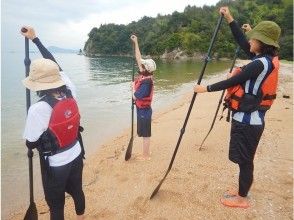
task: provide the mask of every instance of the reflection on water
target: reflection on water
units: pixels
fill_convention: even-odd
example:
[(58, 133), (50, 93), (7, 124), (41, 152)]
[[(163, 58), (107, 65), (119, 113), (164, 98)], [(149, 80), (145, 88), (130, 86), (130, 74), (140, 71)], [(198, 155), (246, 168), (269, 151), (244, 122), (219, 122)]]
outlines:
[[(157, 68), (154, 77), (158, 91), (162, 90), (167, 91), (176, 87), (184, 83), (190, 82), (197, 79), (202, 68), (203, 62), (199, 61), (192, 60), (184, 61), (168, 61), (156, 60)], [(121, 83), (130, 82), (130, 79), (132, 72), (133, 59), (129, 57), (101, 57), (97, 58), (89, 58), (89, 72), (91, 76), (90, 80), (96, 81), (101, 85), (110, 85), (115, 84), (117, 85)], [(228, 62), (220, 61), (213, 61), (208, 64), (205, 72), (205, 76), (215, 73), (228, 68)], [(137, 64), (135, 69), (137, 72)]]
[[(54, 54), (61, 67), (69, 76), (77, 87), (78, 101), (82, 118), (81, 122), (85, 129), (83, 133), (86, 151), (88, 155), (92, 153), (102, 143), (107, 139), (130, 126), (130, 113), (131, 93), (130, 89), (133, 64), (132, 58), (124, 57), (108, 57), (90, 58), (73, 54)], [(24, 77), (24, 64), (23, 66), (24, 53), (4, 53), (2, 56), (2, 96), (1, 105), (2, 137), (1, 141), (2, 157), (1, 161), (2, 167), (2, 202), (2, 217), (7, 215), (12, 210), (17, 209), (20, 205), (27, 206), (29, 201), (28, 174), (28, 165), (25, 146), (21, 137), (25, 121), (25, 90), (21, 82)], [(194, 61), (168, 63), (157, 60), (157, 70), (155, 74), (155, 85), (154, 110), (171, 103), (183, 93), (186, 83), (196, 80), (201, 69), (203, 63)], [(35, 193), (37, 198), (42, 197), (41, 183), (39, 173), (39, 163), (36, 157), (34, 158), (35, 188)], [(231, 64), (224, 62), (212, 62), (207, 66), (206, 75), (226, 69)], [(33, 59), (41, 56), (38, 54), (30, 54)], [(37, 99), (36, 95), (32, 94), (33, 104)]]
[[(177, 61), (179, 62), (167, 62), (157, 61), (158, 69), (155, 76), (157, 89), (167, 91), (167, 92), (171, 89), (177, 88), (180, 84), (186, 83), (197, 80), (199, 76), (200, 72), (202, 68), (203, 62), (199, 61), (191, 60), (183, 62)], [(226, 62), (210, 62), (207, 66), (204, 77), (205, 76), (215, 73), (228, 68), (229, 64)]]
[(118, 84), (120, 83), (129, 82), (129, 76), (132, 72), (132, 68), (133, 62), (132, 58), (124, 57), (119, 57), (115, 58), (111, 57), (101, 57), (99, 58), (89, 58), (90, 74), (92, 78), (90, 80), (96, 81), (104, 85)]

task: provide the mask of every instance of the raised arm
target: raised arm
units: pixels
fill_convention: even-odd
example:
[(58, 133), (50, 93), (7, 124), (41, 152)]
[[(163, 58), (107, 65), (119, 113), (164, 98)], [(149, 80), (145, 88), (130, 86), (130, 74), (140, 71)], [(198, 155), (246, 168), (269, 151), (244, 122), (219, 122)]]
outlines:
[[(246, 38), (245, 34), (234, 19), (230, 12), (228, 7), (221, 7), (219, 12), (222, 14), (223, 14), (229, 25), (232, 33), (236, 41), (241, 48), (249, 57), (249, 58), (253, 58), (255, 55), (255, 54), (250, 52), (250, 45)], [(247, 23), (246, 25), (242, 27), (245, 31), (250, 30), (250, 25), (249, 28)]]
[(136, 61), (140, 72), (141, 72), (145, 69), (143, 69), (141, 59), (142, 59), (141, 54), (139, 47), (137, 36), (133, 35), (131, 35), (131, 39), (134, 45), (135, 55)]
[(53, 61), (59, 66), (60, 71), (62, 71), (61, 67), (59, 65), (53, 56), (44, 45), (43, 45), (38, 37), (36, 37), (35, 31), (32, 27), (26, 26), (25, 25), (22, 29), (24, 28), (28, 31), (24, 32), (21, 32), (21, 34), (34, 42), (38, 48), (43, 57), (43, 58), (52, 60)]

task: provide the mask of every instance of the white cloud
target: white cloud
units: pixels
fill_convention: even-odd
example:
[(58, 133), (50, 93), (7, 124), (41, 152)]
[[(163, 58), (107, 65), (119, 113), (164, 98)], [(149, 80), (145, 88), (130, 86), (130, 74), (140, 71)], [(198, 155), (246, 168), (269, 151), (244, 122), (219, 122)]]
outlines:
[[(93, 27), (98, 27), (102, 24), (112, 23), (121, 24), (127, 24), (133, 21), (137, 21), (144, 16), (149, 16), (156, 17), (157, 14), (165, 15), (177, 11), (182, 12), (187, 5), (192, 5), (203, 6), (204, 4), (211, 5), (217, 4), (218, 0), (164, 0), (147, 0), (143, 1), (131, 0), (104, 0), (64, 1), (54, 0), (42, 2), (36, 0), (26, 1), (22, 0), (18, 1), (15, 0), (5, 1), (1, 8), (4, 13), (2, 18), (3, 22), (3, 29), (7, 30), (2, 36), (2, 41), (14, 39), (20, 27), (24, 24), (31, 24), (38, 32), (40, 37), (44, 43), (66, 48), (82, 48), (88, 37), (87, 35)], [(19, 10), (20, 3), (24, 6)], [(19, 42), (20, 35), (16, 38)]]
[[(175, 11), (183, 11), (187, 5), (194, 5), (196, 1), (188, 0), (181, 0), (183, 1), (175, 0), (164, 1), (154, 0), (148, 1), (138, 1), (132, 5), (122, 6), (121, 8), (105, 11), (98, 14), (91, 14), (77, 22), (71, 21), (66, 22), (66, 23), (62, 25), (66, 27), (67, 33), (63, 32), (65, 39), (76, 39), (75, 42), (81, 42), (82, 46), (88, 37), (87, 35), (93, 27), (98, 27), (102, 24), (112, 23), (121, 24), (127, 24), (133, 21), (137, 21), (144, 16), (149, 16), (156, 17), (158, 13), (162, 15), (169, 14)], [(216, 0), (212, 1), (197, 1), (197, 6), (202, 6), (206, 3), (214, 4), (218, 1)], [(61, 33), (62, 31), (58, 32)], [(74, 34), (75, 36), (71, 35)], [(161, 2), (161, 4), (158, 3)], [(59, 28), (62, 29), (62, 27)]]

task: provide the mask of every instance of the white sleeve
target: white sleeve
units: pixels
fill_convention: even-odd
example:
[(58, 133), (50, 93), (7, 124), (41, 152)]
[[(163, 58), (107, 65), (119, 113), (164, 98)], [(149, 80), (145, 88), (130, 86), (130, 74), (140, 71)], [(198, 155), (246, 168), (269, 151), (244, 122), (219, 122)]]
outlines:
[(44, 131), (46, 131), (48, 127), (50, 118), (51, 116), (52, 110), (51, 106), (47, 103), (43, 101), (34, 104), (30, 107), (28, 113), (26, 121), (25, 130), (24, 128), (23, 138), (31, 142), (33, 142), (37, 141)]
[(67, 89), (71, 90), (72, 95), (76, 100), (76, 88), (75, 86), (69, 78), (64, 72), (60, 72), (61, 77), (64, 82), (66, 85)]

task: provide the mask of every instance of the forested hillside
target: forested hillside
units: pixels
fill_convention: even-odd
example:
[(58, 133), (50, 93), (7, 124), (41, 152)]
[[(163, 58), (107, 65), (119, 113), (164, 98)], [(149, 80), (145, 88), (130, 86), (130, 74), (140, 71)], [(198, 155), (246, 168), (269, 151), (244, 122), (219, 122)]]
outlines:
[[(239, 24), (249, 23), (252, 27), (263, 20), (271, 20), (279, 24), (282, 30), (282, 35), (280, 39), (280, 54), (281, 58), (291, 60), (293, 59), (293, 0), (222, 0), (215, 6), (208, 6), (198, 7), (189, 5), (185, 8), (184, 12), (180, 13), (176, 11), (169, 15), (159, 15), (155, 18), (145, 16), (138, 21), (135, 21), (127, 25), (106, 24), (99, 27), (94, 27), (89, 34), (89, 38), (85, 44), (84, 50), (87, 55), (124, 55), (131, 54), (131, 46), (129, 37), (132, 33), (136, 33), (139, 38), (139, 43), (143, 54), (148, 55), (158, 56), (178, 48), (183, 51), (189, 56), (195, 53), (202, 54), (206, 52), (210, 42), (211, 37), (219, 16), (218, 11), (219, 7), (225, 5), (229, 6), (232, 14)], [(224, 20), (214, 50), (221, 57), (232, 57), (236, 46), (227, 23)]]

